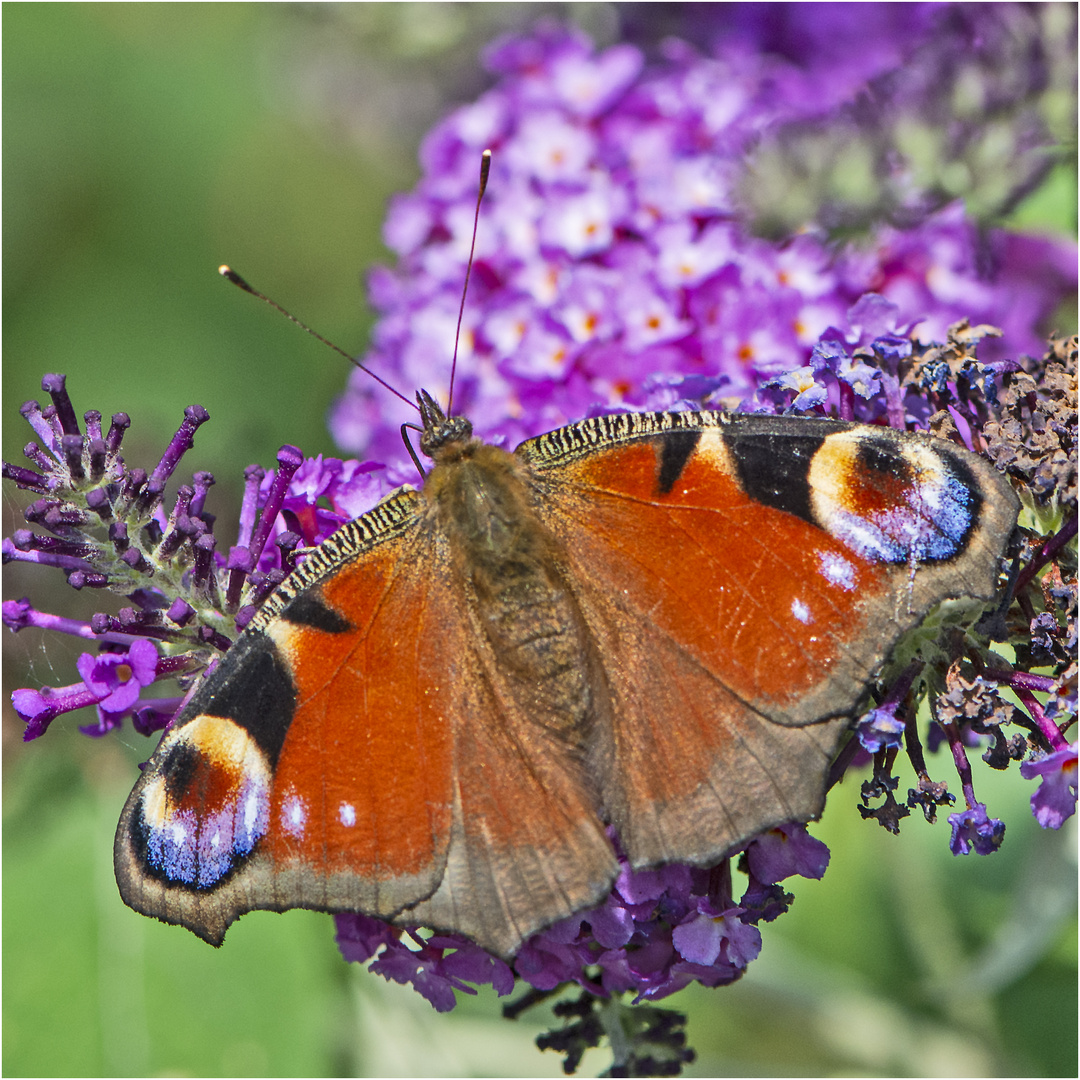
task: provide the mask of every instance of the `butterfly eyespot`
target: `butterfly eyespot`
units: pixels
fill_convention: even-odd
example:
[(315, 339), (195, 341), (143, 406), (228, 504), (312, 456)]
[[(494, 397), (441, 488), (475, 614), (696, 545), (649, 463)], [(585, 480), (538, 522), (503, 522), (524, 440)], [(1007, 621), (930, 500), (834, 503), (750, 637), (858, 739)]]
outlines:
[(859, 555), (873, 561), (893, 563), (946, 561), (962, 552), (967, 536), (975, 525), (978, 502), (971, 474), (958, 462), (929, 446), (913, 440), (902, 445), (850, 431), (829, 436), (815, 455), (808, 475), (814, 514), (830, 533)]
[(222, 881), (268, 831), (271, 773), (267, 760), (248, 732), (229, 719), (203, 714), (182, 726), (165, 739), (161, 765), (147, 779), (138, 805), (136, 830), (148, 870), (161, 880), (207, 889)]

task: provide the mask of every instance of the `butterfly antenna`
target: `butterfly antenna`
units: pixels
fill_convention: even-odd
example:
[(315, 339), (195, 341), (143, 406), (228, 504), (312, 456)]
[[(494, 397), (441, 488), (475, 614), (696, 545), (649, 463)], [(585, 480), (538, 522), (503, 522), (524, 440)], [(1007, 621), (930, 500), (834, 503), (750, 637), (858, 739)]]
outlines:
[(238, 287), (254, 296), (276, 310), (304, 331), (343, 357), (412, 408), (419, 411), (416, 404), (381, 377), (344, 350), (314, 330), (277, 303), (251, 286), (247, 281), (227, 265), (223, 265), (218, 268), (221, 275)]
[(491, 149), (485, 149), (482, 154), (480, 181), (476, 205), (470, 250), (456, 329), (446, 416), (452, 416), (452, 400), (455, 378), (459, 341), (465, 303), (474, 257), (480, 208), (487, 184), (491, 160)]

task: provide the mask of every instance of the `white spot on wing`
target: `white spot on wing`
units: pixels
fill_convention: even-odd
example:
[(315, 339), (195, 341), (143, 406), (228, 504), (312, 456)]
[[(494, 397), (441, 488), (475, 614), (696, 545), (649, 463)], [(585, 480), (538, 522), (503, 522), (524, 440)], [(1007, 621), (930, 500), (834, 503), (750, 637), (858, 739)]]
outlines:
[(290, 793), (285, 799), (282, 805), (281, 816), (281, 826), (287, 832), (298, 837), (303, 835), (307, 816), (307, 809), (305, 803), (294, 793)]
[(804, 602), (797, 598), (792, 601), (791, 610), (793, 617), (806, 626), (812, 621), (810, 610)]
[(818, 552), (821, 565), (821, 574), (831, 583), (849, 592), (855, 588), (855, 569), (853, 565), (841, 556), (827, 552)]
[(344, 802), (340, 805), (339, 812), (339, 817), (342, 824), (347, 827), (351, 827), (355, 825), (356, 821), (356, 815), (355, 808), (350, 804)]

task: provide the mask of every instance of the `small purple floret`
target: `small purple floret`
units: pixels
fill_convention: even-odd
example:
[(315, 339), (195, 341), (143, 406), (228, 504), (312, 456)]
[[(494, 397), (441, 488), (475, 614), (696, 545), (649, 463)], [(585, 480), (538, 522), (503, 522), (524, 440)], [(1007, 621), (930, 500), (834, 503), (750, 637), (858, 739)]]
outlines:
[(752, 874), (761, 883), (774, 884), (793, 874), (819, 880), (823, 876), (828, 865), (830, 854), (827, 846), (810, 835), (803, 824), (789, 823), (770, 830), (758, 836), (747, 848), (747, 857)]
[(706, 900), (698, 903), (698, 911), (673, 930), (672, 943), (684, 959), (692, 963), (707, 966), (714, 965), (723, 950), (725, 960), (735, 968), (742, 969), (759, 954), (761, 946), (761, 932), (738, 919), (743, 909), (736, 907), (717, 913)]
[(807, 410), (826, 405), (828, 394), (826, 388), (815, 380), (813, 368), (808, 365), (766, 381), (763, 385), (789, 391), (795, 395), (791, 402), (791, 408), (798, 411)]
[(1035, 761), (1023, 762), (1020, 767), (1021, 775), (1026, 779), (1041, 778), (1040, 787), (1031, 795), (1031, 809), (1040, 826), (1044, 828), (1059, 829), (1065, 821), (1075, 813), (1078, 790), (1078, 742), (1074, 743)]
[(126, 652), (92, 654), (84, 653), (78, 658), (77, 667), (86, 687), (96, 695), (98, 708), (105, 713), (124, 714), (133, 707), (143, 687), (151, 685), (156, 678), (158, 651), (147, 638), (134, 641)]
[(1005, 825), (1003, 821), (988, 817), (985, 804), (976, 803), (962, 811), (949, 815), (948, 821), (952, 828), (950, 848), (954, 855), (969, 854), (972, 850), (981, 855), (991, 854), (1000, 847), (1004, 839)]
[(870, 753), (876, 753), (883, 749), (901, 747), (906, 723), (895, 715), (895, 710), (891, 708), (879, 707), (866, 714), (860, 719), (857, 730), (858, 738), (862, 746)]

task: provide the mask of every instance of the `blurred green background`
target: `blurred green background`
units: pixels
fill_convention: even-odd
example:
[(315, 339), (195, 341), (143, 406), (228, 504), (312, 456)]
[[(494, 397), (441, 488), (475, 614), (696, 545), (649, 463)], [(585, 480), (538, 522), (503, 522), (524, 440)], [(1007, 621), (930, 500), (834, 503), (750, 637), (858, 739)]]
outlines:
[[(484, 84), (475, 55), (497, 31), (552, 13), (552, 5), (7, 4), (3, 7), (4, 171), (4, 458), (18, 462), (30, 431), (16, 419), (18, 404), (40, 394), (41, 373), (64, 371), (77, 411), (130, 412), (129, 460), (152, 462), (192, 401), (212, 413), (181, 471), (212, 467), (218, 478), (211, 507), (229, 514), (247, 462), (270, 464), (280, 443), (297, 443), (306, 453), (333, 452), (323, 415), (347, 373), (334, 356), (216, 276), (225, 261), (348, 350), (361, 351), (370, 323), (360, 280), (365, 267), (385, 256), (378, 237), (387, 195), (415, 182), (417, 141), (450, 102), (470, 99)], [(439, 1017), (418, 996), (339, 960), (327, 915), (252, 913), (232, 928), (222, 951), (127, 910), (112, 878), (111, 845), (115, 819), (150, 744), (131, 734), (98, 742), (78, 736), (71, 715), (28, 747), (4, 693), (3, 1073), (15, 1075), (560, 1075), (559, 1059), (530, 1044), (546, 1017), (509, 1024), (490, 994)], [(852, 782), (830, 797), (830, 813), (813, 831), (833, 847), (834, 863), (822, 882), (797, 881), (794, 910), (764, 931), (764, 952), (740, 984), (720, 991), (688, 991), (671, 1003), (689, 1010), (695, 1075), (1075, 1075), (1076, 1067), (1075, 818), (1060, 834), (1040, 831), (1027, 809), (1028, 783), (979, 770), (978, 793), (1009, 824), (1005, 847), (993, 858), (952, 858), (946, 828), (909, 818), (899, 839), (858, 818)], [(30, 632), (5, 636), (5, 687), (73, 682), (77, 645)], [(7, 568), (4, 597), (31, 594), (46, 609), (89, 614), (105, 602), (61, 589), (51, 605), (48, 576)], [(558, 5), (602, 41), (615, 31), (609, 4)], [(5, 533), (15, 526), (26, 499), (9, 489), (4, 493)], [(1054, 211), (1028, 210), (1029, 220), (1054, 222)], [(582, 1065), (594, 1074), (609, 1063), (599, 1054)], [(1058, 219), (1067, 228), (1076, 207), (1073, 196)]]

